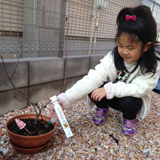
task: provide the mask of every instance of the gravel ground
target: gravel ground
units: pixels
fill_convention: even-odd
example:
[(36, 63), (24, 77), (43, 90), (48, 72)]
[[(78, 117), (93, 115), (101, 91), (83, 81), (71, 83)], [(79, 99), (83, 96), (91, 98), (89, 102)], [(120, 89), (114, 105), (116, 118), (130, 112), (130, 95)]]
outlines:
[[(95, 112), (95, 108), (90, 109), (87, 107), (85, 99), (74, 104), (72, 109), (64, 111), (74, 136), (67, 139), (60, 124), (57, 119), (57, 127), (52, 137), (48, 146), (45, 151), (34, 154), (20, 154), (15, 151), (9, 143), (9, 139), (6, 133), (5, 127), (4, 127), (7, 119), (19, 114), (28, 113), (33, 113), (33, 109), (32, 106), (28, 106), (27, 108), (8, 113), (0, 116), (0, 126), (2, 129), (2, 135), (0, 143), (0, 159), (7, 160), (54, 160), (52, 159), (61, 160), (102, 160), (100, 159), (115, 160), (160, 160), (160, 110), (159, 103), (160, 95), (159, 95), (151, 91), (152, 101), (151, 110), (149, 116), (145, 120), (137, 122), (137, 131), (135, 135), (131, 136), (125, 136), (121, 133), (122, 123), (122, 114), (115, 111), (111, 109), (109, 114), (106, 118), (106, 124), (99, 126), (95, 126), (92, 121), (92, 118)], [(49, 116), (52, 105), (51, 103), (44, 109), (43, 114)], [(40, 103), (46, 103), (47, 100), (39, 102)]]

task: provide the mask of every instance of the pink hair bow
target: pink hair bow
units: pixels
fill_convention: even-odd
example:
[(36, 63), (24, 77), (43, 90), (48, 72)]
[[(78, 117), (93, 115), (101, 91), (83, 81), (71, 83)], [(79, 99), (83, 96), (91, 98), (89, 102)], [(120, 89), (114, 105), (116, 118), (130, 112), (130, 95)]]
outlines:
[(134, 21), (136, 21), (136, 15), (130, 16), (131, 15), (126, 15), (125, 18), (126, 20), (130, 20), (130, 19)]

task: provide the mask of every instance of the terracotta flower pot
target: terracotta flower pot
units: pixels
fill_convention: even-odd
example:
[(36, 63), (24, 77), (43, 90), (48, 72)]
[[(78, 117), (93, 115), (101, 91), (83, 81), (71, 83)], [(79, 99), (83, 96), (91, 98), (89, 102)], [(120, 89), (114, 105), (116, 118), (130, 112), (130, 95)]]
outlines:
[[(52, 124), (53, 128), (54, 129), (49, 132), (45, 134), (36, 136), (24, 136), (16, 134), (12, 132), (8, 129), (8, 125), (12, 122), (17, 118), (18, 119), (26, 119), (31, 118), (29, 119), (34, 119), (36, 118), (36, 114), (24, 114), (22, 115), (18, 115), (8, 120), (5, 125), (5, 128), (10, 139), (13, 144), (18, 147), (29, 149), (29, 148), (31, 149), (42, 146), (48, 142), (52, 136), (54, 131), (55, 131), (56, 127), (56, 123), (54, 123)], [(44, 120), (46, 120), (47, 123), (50, 119), (51, 118), (44, 115), (42, 115)], [(41, 119), (41, 117), (38, 118)]]
[(25, 148), (18, 147), (13, 143), (12, 143), (10, 139), (9, 142), (14, 149), (18, 152), (22, 154), (34, 154), (39, 152), (45, 147), (49, 144), (49, 141), (43, 145), (39, 147), (33, 148), (30, 149), (29, 147), (29, 149)]

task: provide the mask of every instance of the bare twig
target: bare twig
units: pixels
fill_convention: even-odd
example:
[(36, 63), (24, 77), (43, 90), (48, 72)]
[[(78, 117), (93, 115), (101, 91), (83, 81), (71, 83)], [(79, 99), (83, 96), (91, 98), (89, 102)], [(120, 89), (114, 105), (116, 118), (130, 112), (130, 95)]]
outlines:
[(39, 109), (39, 112), (37, 116), (36, 121), (38, 120), (39, 115), (41, 115), (41, 113), (44, 107), (45, 108), (51, 101), (50, 99), (50, 101)]
[(19, 97), (18, 99), (16, 95), (14, 95), (14, 98), (21, 102), (29, 102), (26, 100), (20, 100)]
[(10, 78), (12, 80), (13, 77), (16, 71), (18, 65), (19, 59), (19, 55), (17, 61), (17, 62), (14, 70)]
[[(17, 88), (13, 83), (11, 79), (8, 74), (4, 61), (2, 56), (0, 54), (1, 60), (2, 58), (2, 63), (5, 70), (5, 72), (11, 84), (14, 88), (15, 89), (26, 97), (28, 102), (31, 104), (32, 104), (35, 109), (36, 115), (37, 113), (37, 111), (33, 102), (31, 102), (28, 96), (22, 91)], [(15, 73), (15, 72), (16, 71), (12, 72)], [(16, 69), (16, 68), (15, 67), (15, 69)]]
[[(15, 94), (14, 98), (21, 102), (28, 102), (28, 98), (27, 100), (21, 100), (18, 98), (17, 97)], [(36, 107), (37, 107), (34, 103), (30, 101), (29, 103), (33, 106), (36, 112), (37, 115), (37, 111)], [(22, 90), (22, 92), (23, 92), (23, 91)]]
[[(11, 78), (9, 77), (5, 64), (2, 56), (0, 55), (1, 60), (2, 58), (2, 63), (6, 74), (8, 79), (9, 79), (10, 82), (14, 89), (18, 91), (19, 93), (23, 94), (26, 98), (27, 99), (26, 102), (28, 102), (33, 106), (37, 116), (36, 118), (36, 122), (38, 118), (41, 113), (42, 109), (47, 105), (45, 105), (40, 108), (39, 109), (39, 113), (37, 112), (36, 105), (31, 101), (30, 100), (28, 96), (22, 91), (16, 87), (13, 83)], [(17, 63), (16, 66), (12, 75), (12, 78), (15, 73), (16, 67), (17, 69)], [(15, 98), (20, 101), (24, 101), (22, 100), (20, 100), (16, 97)], [(18, 64), (18, 61), (17, 62)]]
[(66, 55), (64, 65), (64, 77), (63, 75), (64, 81), (63, 79), (63, 84), (61, 92), (64, 92), (66, 80), (66, 76), (67, 72), (66, 68), (67, 64), (67, 42), (68, 30), (69, 24), (66, 20), (67, 27), (67, 31), (65, 36), (66, 48)]
[(31, 104), (33, 107), (36, 113), (36, 117), (35, 122), (36, 125), (39, 116), (40, 116), (43, 109), (44, 108), (48, 105), (51, 101), (50, 101), (46, 104), (43, 106), (41, 106), (41, 107), (33, 103), (29, 98), (27, 94), (26, 94), (22, 91), (16, 87), (12, 81), (12, 79), (16, 71), (18, 65), (20, 54), (19, 54), (16, 65), (12, 74), (11, 77), (9, 75), (6, 68), (3, 57), (0, 53), (0, 58), (2, 59), (2, 63), (6, 74), (9, 81), (15, 90), (19, 92), (20, 93), (25, 96), (26, 100), (22, 100), (18, 99), (16, 95), (13, 97), (19, 101), (23, 102), (27, 102)]

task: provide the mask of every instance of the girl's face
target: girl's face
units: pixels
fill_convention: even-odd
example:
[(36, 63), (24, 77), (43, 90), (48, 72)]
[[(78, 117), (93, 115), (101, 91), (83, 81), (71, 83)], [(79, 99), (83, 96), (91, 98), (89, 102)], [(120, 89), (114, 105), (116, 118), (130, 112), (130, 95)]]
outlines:
[[(132, 36), (126, 33), (122, 33), (118, 38), (118, 51), (119, 55), (123, 58), (125, 62), (130, 63), (137, 61), (141, 56), (142, 54), (142, 50), (141, 46), (142, 47), (140, 42), (131, 41), (130, 39), (131, 37)], [(137, 39), (136, 37), (135, 39)]]

